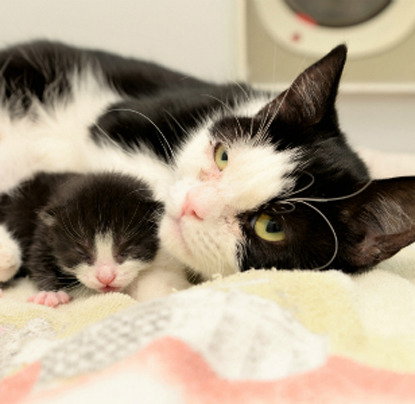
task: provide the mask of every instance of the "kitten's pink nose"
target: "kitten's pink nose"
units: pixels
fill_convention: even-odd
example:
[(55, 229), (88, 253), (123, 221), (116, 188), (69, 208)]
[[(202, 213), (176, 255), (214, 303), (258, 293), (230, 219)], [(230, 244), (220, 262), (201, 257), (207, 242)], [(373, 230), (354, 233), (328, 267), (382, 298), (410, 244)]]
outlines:
[(96, 276), (99, 282), (100, 282), (104, 285), (108, 286), (109, 285), (115, 280), (116, 276), (116, 272), (114, 267), (110, 265), (105, 264), (98, 266), (98, 267), (96, 271)]
[(190, 191), (189, 191), (186, 196), (185, 200), (182, 206), (181, 217), (186, 216), (192, 216), (200, 220), (204, 220), (203, 210), (200, 204), (199, 202), (198, 204), (198, 199), (194, 192)]

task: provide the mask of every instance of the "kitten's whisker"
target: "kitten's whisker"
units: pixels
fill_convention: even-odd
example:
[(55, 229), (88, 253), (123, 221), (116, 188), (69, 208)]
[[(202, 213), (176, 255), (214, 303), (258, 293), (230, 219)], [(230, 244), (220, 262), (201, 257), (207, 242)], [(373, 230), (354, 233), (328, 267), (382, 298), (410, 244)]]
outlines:
[[(71, 292), (77, 289), (81, 286), (83, 286), (79, 280), (75, 278), (69, 284), (65, 285), (63, 289), (68, 292)], [(64, 281), (67, 281), (68, 279), (64, 277), (60, 278)]]
[[(142, 228), (146, 223), (145, 221), (148, 216), (151, 213), (147, 212), (144, 216), (140, 217), (140, 220), (137, 222), (135, 227), (129, 230), (127, 225), (127, 229), (125, 231), (124, 237), (125, 237), (124, 241), (127, 242), (131, 240), (134, 237), (141, 232)], [(130, 223), (132, 223), (132, 220), (130, 220)]]
[[(78, 216), (78, 223), (79, 229), (81, 233), (78, 232), (72, 222), (67, 208), (66, 206), (65, 213), (66, 211), (66, 216), (68, 220), (73, 233), (73, 234), (77, 236), (79, 240), (82, 240), (86, 238), (84, 236), (85, 232), (81, 223), (79, 215)], [(77, 210), (80, 211), (79, 206), (78, 204), (77, 206)]]
[(66, 221), (62, 218), (62, 225), (65, 232), (70, 239), (76, 243), (82, 243), (82, 238), (81, 240), (80, 236), (76, 236), (76, 234), (73, 234), (67, 225)]
[(130, 227), (137, 213), (139, 206), (140, 205), (137, 205), (132, 216), (129, 221), (125, 229), (125, 232), (127, 235), (130, 229)]

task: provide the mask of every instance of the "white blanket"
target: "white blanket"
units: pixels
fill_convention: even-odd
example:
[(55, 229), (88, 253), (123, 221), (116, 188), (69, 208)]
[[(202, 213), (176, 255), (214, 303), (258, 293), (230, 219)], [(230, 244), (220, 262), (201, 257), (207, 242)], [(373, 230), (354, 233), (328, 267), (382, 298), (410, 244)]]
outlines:
[[(415, 403), (415, 246), (411, 245), (366, 274), (350, 276), (334, 270), (325, 272), (303, 271), (251, 271), (212, 281), (160, 299), (139, 304), (125, 294), (111, 293), (77, 300), (55, 309), (26, 303), (25, 298), (32, 293), (32, 286), (25, 279), (18, 287), (5, 291), (0, 303), (0, 402), (9, 404), (20, 403), (138, 403), (222, 403), (267, 403)], [(415, 159), (411, 156), (395, 156), (367, 151), (363, 154), (369, 160), (374, 176), (383, 176), (384, 165), (392, 175), (415, 174)]]

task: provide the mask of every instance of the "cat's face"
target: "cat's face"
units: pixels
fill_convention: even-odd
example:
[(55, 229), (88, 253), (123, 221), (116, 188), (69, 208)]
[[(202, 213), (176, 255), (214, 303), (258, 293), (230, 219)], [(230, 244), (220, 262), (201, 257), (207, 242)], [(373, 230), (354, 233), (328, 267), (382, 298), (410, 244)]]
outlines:
[[(375, 258), (359, 262), (354, 257), (367, 238), (365, 218), (367, 214), (362, 215), (361, 223), (351, 230), (349, 224), (351, 210), (357, 215), (361, 198), (357, 205), (351, 196), (365, 191), (369, 201), (371, 195), (367, 170), (361, 161), (348, 146), (338, 127), (334, 103), (338, 85), (345, 58), (345, 47), (339, 47), (299, 76), (289, 90), (261, 105), (255, 100), (247, 101), (243, 113), (216, 117), (197, 130), (176, 157), (175, 180), (170, 189), (159, 233), (162, 245), (191, 268), (207, 277), (217, 272), (225, 275), (253, 268), (293, 268), (324, 269), (335, 267), (353, 272), (377, 263)], [(344, 200), (351, 200), (351, 204), (345, 204)]]
[(205, 128), (193, 137), (178, 157), (176, 174), (178, 179), (170, 190), (170, 195), (166, 204), (166, 213), (162, 220), (160, 233), (162, 241), (182, 260), (193, 268), (203, 268), (201, 272), (207, 274), (211, 271), (220, 271), (223, 275), (235, 272), (241, 268), (241, 247), (246, 236), (244, 230), (246, 224), (254, 219), (253, 211), (277, 195), (289, 194), (296, 183), (291, 176), (297, 165), (295, 161), (297, 150), (289, 150), (276, 153), (272, 144), (263, 143), (258, 144), (247, 136), (226, 136), (224, 140), (218, 127), (214, 125)]

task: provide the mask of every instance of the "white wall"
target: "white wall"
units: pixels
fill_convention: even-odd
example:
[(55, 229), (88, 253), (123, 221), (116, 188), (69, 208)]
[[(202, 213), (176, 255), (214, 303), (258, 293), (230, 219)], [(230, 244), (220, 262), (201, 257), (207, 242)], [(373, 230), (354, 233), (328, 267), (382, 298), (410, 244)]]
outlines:
[(415, 93), (399, 94), (394, 92), (387, 94), (383, 93), (368, 93), (354, 94), (341, 93), (338, 98), (337, 103), (339, 114), (340, 126), (346, 134), (351, 144), (355, 146), (361, 146), (383, 151), (390, 152), (415, 153)]
[(7, 45), (36, 38), (56, 39), (78, 45), (102, 48), (163, 63), (179, 70), (205, 78), (219, 80), (233, 78), (236, 72), (235, 61), (238, 57), (235, 43), (234, 24), (236, 16), (234, 0), (9, 0), (3, 0), (0, 4), (0, 47)]

